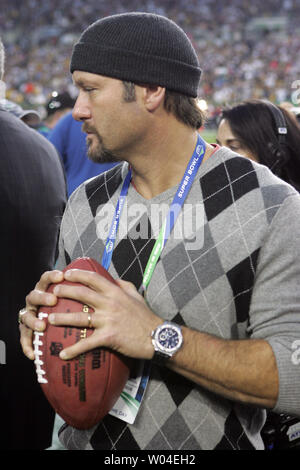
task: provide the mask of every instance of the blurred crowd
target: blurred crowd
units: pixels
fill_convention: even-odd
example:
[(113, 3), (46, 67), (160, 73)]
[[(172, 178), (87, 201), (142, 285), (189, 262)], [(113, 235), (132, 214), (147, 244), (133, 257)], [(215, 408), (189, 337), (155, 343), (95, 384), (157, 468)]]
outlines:
[(228, 2), (221, 0), (110, 0), (55, 0), (48, 1), (32, 0), (1, 0), (0, 29), (7, 56), (5, 80), (7, 84), (7, 98), (26, 107), (43, 107), (53, 90), (60, 92), (65, 91), (75, 95), (69, 71), (69, 62), (72, 46), (85, 27), (95, 20), (106, 15), (131, 11), (143, 11), (154, 12), (165, 15), (174, 20), (188, 33), (198, 53), (203, 72), (200, 94), (207, 102), (212, 113), (225, 104), (252, 98), (265, 98), (277, 103), (291, 100), (293, 82), (300, 78), (300, 0), (232, 0)]

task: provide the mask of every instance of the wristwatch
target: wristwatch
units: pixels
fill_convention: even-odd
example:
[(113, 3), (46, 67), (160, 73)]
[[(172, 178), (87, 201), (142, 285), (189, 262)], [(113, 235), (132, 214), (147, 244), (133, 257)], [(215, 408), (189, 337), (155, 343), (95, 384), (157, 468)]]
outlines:
[(180, 326), (174, 323), (167, 321), (160, 325), (154, 330), (153, 330), (151, 335), (152, 339), (152, 343), (154, 347), (154, 351), (153, 362), (157, 363), (162, 365), (169, 359), (182, 347), (183, 341), (183, 337), (182, 332)]

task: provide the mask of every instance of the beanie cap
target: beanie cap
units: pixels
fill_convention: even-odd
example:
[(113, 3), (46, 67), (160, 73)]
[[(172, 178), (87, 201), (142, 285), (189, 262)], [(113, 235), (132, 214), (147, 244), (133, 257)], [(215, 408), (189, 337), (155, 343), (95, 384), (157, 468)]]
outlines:
[(197, 56), (191, 42), (184, 31), (174, 22), (165, 17), (150, 13), (132, 12), (105, 17), (90, 25), (83, 33), (74, 47), (71, 59), (70, 70), (72, 74), (76, 70), (102, 75), (122, 80), (153, 85), (158, 85), (189, 96), (197, 97), (201, 72)]

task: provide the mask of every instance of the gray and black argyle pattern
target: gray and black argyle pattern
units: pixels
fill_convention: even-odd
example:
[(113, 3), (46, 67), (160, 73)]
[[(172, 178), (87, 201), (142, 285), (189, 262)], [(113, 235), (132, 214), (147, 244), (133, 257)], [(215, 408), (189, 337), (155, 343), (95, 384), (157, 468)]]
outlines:
[[(202, 218), (197, 227), (201, 243), (190, 244), (186, 238), (170, 237), (157, 264), (146, 295), (149, 306), (164, 319), (226, 339), (266, 338), (272, 346), (276, 357), (285, 355), (274, 338), (278, 332), (278, 317), (288, 310), (287, 304), (282, 306), (283, 312), (272, 312), (278, 297), (287, 299), (275, 272), (274, 279), (268, 274), (269, 260), (280, 258), (291, 254), (284, 234), (278, 236), (285, 223), (300, 233), (299, 223), (294, 221), (295, 210), (300, 214), (299, 196), (294, 190), (270, 173), (268, 169), (222, 148), (201, 166), (185, 204), (189, 208), (196, 207)], [(108, 414), (99, 425), (89, 431), (78, 431), (65, 424), (60, 431), (60, 440), (69, 449), (132, 450), (137, 449), (161, 450), (232, 449), (263, 449), (260, 432), (265, 420), (265, 411), (232, 402), (208, 391), (165, 368), (152, 365), (150, 377), (142, 405), (134, 424), (130, 425)], [(81, 256), (91, 256), (100, 262), (109, 228), (104, 222), (112, 217), (111, 208), (116, 206), (122, 181), (129, 167), (124, 163), (84, 183), (71, 197), (61, 226), (60, 255), (57, 266), (62, 269), (72, 260)], [(138, 289), (142, 282), (143, 273), (160, 228), (157, 218), (152, 215), (162, 206), (169, 207), (177, 188), (172, 188), (151, 200), (144, 200), (131, 185), (127, 198), (127, 205), (121, 220), (110, 269), (111, 275), (133, 282)], [(274, 299), (268, 298), (270, 305), (266, 305), (263, 289), (265, 285), (264, 272)], [(290, 264), (283, 267), (288, 275), (300, 276)], [(280, 374), (287, 381), (287, 361), (281, 364)], [(137, 208), (134, 218), (129, 210), (133, 207)], [(299, 312), (300, 298), (294, 298)], [(276, 244), (271, 236), (276, 233)], [(136, 236), (143, 231), (143, 237)]]

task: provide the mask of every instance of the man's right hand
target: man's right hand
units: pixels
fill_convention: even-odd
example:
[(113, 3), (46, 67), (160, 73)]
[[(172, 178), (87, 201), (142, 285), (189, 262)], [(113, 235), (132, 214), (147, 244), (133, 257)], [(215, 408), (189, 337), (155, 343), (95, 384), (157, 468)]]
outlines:
[(26, 296), (26, 307), (21, 310), (26, 310), (26, 313), (22, 314), (21, 321), (19, 326), (20, 332), (20, 341), (24, 353), (29, 359), (34, 360), (33, 339), (33, 332), (36, 331), (43, 332), (46, 326), (45, 322), (37, 318), (37, 312), (40, 306), (54, 306), (57, 302), (57, 297), (53, 294), (45, 292), (50, 284), (62, 282), (64, 278), (63, 272), (56, 270), (51, 271), (47, 271), (43, 274), (33, 290)]

